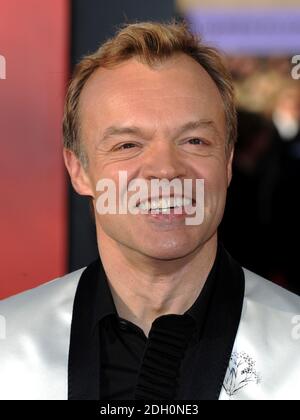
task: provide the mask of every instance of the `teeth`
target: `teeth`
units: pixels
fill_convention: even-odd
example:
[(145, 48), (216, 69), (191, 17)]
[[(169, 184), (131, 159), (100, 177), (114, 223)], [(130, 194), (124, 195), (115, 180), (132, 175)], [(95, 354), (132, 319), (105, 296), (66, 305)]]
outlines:
[(172, 207), (181, 207), (188, 206), (192, 204), (192, 200), (188, 198), (182, 197), (172, 197), (168, 198), (163, 198), (150, 201), (145, 201), (141, 203), (140, 203), (139, 207), (140, 209), (145, 211), (154, 210), (161, 210), (162, 213), (166, 212)]
[(176, 207), (179, 207), (188, 206), (192, 204), (192, 200), (185, 197), (181, 198), (183, 197), (177, 197), (176, 200)]
[(149, 202), (147, 201), (140, 203), (139, 206), (140, 209), (145, 211), (149, 211), (151, 208), (151, 206)]

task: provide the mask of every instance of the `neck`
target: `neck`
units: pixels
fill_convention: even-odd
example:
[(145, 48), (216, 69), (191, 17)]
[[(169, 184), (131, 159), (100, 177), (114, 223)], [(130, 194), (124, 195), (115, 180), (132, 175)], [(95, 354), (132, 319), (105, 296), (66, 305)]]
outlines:
[(101, 242), (99, 241), (99, 252), (103, 266), (107, 275), (114, 302), (119, 316), (132, 322), (139, 326), (147, 336), (154, 320), (161, 315), (172, 314), (182, 314), (190, 308), (201, 292), (215, 259), (217, 250), (217, 234), (190, 254), (184, 257), (168, 261), (151, 258), (118, 244), (108, 237), (101, 234)]

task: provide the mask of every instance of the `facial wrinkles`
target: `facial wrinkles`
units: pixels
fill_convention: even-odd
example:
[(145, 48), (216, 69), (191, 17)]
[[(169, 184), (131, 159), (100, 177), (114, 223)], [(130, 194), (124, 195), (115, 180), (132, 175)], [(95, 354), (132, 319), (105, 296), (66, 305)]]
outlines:
[[(189, 78), (184, 78), (183, 71), (177, 72), (174, 84), (171, 77), (167, 78), (168, 73), (161, 71), (162, 81), (160, 78), (160, 72), (154, 72), (144, 66), (140, 69), (142, 77), (136, 75), (133, 77), (131, 73), (125, 72), (126, 78), (113, 76), (114, 73), (104, 72), (95, 79), (87, 86), (87, 92), (83, 91), (82, 104), (85, 109), (83, 123), (88, 126), (94, 121), (99, 121), (98, 127), (103, 126), (100, 120), (107, 119), (94, 115), (96, 111), (103, 113), (108, 117), (115, 115), (119, 112), (123, 114), (124, 108), (136, 105), (142, 109), (142, 105), (148, 105), (155, 102), (167, 101), (175, 106), (184, 101), (187, 107), (191, 101), (200, 108), (198, 112), (206, 111), (207, 105), (211, 104), (211, 112), (216, 108), (223, 108), (223, 102), (219, 92), (209, 76), (197, 65), (197, 70), (205, 75), (204, 80), (200, 83), (197, 77), (194, 76), (190, 82), (188, 82)], [(88, 102), (86, 99), (87, 93), (90, 98)], [(150, 88), (145, 85), (152, 83)], [(216, 107), (218, 101), (221, 106)], [(219, 119), (225, 116), (219, 115)], [(169, 75), (173, 75), (174, 70)], [(204, 84), (204, 94), (202, 94)], [(199, 94), (194, 94), (198, 90)], [(149, 71), (151, 75), (149, 80)]]
[[(220, 133), (223, 125), (218, 122), (221, 116), (209, 112), (205, 112), (205, 104), (201, 98), (194, 97), (193, 100), (181, 100), (182, 98), (186, 99), (186, 97), (173, 96), (171, 101), (164, 98), (166, 97), (158, 97), (154, 99), (143, 99), (135, 98), (131, 100), (119, 98), (115, 107), (111, 104), (107, 105), (108, 110), (97, 119), (96, 115), (90, 122), (90, 127), (95, 133), (96, 146), (101, 146), (101, 139), (105, 130), (105, 125), (109, 127), (111, 121), (113, 126), (136, 126), (143, 132), (141, 136), (145, 139), (152, 138), (159, 130), (161, 135), (167, 138), (172, 137), (179, 127), (186, 122), (201, 120), (212, 121), (216, 130), (218, 137), (223, 137)], [(103, 125), (101, 120), (108, 121)], [(130, 134), (126, 137), (132, 138)]]

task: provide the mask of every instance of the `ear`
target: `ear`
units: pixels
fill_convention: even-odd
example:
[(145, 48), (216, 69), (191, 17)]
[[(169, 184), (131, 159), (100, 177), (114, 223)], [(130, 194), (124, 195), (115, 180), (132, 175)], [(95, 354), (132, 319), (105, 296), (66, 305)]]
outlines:
[(68, 149), (64, 148), (63, 152), (64, 162), (70, 176), (71, 182), (76, 192), (81, 195), (85, 195), (89, 196), (94, 197), (94, 195), (91, 182), (89, 177), (81, 162), (74, 152)]
[(232, 176), (232, 165), (234, 153), (234, 147), (232, 147), (232, 148), (229, 155), (227, 159), (227, 186), (228, 188), (231, 182)]

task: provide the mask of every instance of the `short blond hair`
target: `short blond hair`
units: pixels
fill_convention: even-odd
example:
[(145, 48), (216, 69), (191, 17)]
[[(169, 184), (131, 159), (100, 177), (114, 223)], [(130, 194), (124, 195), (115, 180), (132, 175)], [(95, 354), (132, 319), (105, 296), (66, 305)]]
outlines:
[(109, 39), (94, 53), (86, 56), (76, 65), (73, 77), (69, 85), (66, 97), (63, 121), (63, 127), (64, 147), (73, 151), (80, 160), (87, 165), (87, 158), (80, 140), (79, 105), (80, 93), (91, 74), (98, 68), (111, 68), (129, 59), (134, 57), (151, 67), (163, 62), (174, 55), (180, 53), (190, 56), (203, 67), (214, 81), (223, 99), (227, 130), (226, 151), (230, 151), (236, 142), (237, 134), (237, 122), (234, 91), (232, 79), (221, 55), (217, 50), (202, 43), (198, 37), (191, 33), (186, 24), (177, 22), (167, 23), (144, 22), (133, 24), (129, 24), (120, 29), (113, 38)]

